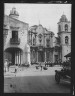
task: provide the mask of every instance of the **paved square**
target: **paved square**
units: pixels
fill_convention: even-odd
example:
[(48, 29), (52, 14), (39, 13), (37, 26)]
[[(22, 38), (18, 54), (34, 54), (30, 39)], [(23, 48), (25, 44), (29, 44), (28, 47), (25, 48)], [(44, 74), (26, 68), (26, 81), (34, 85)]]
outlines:
[(37, 71), (34, 65), (33, 67), (29, 68), (26, 69), (26, 68), (22, 70), (23, 69), (19, 70), (21, 69), (19, 68), (17, 73), (15, 73), (5, 74), (4, 83), (4, 92), (7, 93), (70, 93), (70, 85), (62, 82), (63, 83), (57, 84), (56, 85), (55, 76), (54, 78), (55, 72), (56, 71), (54, 70), (59, 69), (60, 71), (61, 67), (48, 67), (48, 70), (42, 70), (42, 72), (39, 68)]

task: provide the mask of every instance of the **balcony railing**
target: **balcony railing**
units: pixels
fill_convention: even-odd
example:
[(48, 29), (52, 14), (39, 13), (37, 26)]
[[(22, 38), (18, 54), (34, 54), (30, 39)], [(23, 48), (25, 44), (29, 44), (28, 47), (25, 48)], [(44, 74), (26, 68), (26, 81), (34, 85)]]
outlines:
[(10, 38), (10, 42), (11, 44), (15, 44), (19, 45), (20, 43), (20, 38)]

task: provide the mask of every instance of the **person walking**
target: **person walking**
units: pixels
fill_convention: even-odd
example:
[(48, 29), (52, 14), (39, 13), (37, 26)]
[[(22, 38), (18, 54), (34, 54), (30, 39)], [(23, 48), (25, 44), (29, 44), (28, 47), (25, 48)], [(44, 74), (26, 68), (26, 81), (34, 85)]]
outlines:
[(5, 70), (6, 73), (7, 71), (7, 67), (8, 63), (7, 65), (7, 60), (5, 60), (4, 64)]

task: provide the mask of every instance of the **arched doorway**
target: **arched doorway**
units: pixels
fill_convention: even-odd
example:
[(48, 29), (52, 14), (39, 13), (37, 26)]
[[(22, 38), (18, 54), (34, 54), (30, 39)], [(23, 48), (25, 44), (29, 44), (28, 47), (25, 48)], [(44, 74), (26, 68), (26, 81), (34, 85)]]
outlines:
[(18, 64), (19, 66), (21, 63), (21, 59), (22, 49), (18, 48), (11, 47), (6, 49), (5, 48), (4, 55), (4, 61), (6, 59), (10, 62), (11, 62), (12, 65)]

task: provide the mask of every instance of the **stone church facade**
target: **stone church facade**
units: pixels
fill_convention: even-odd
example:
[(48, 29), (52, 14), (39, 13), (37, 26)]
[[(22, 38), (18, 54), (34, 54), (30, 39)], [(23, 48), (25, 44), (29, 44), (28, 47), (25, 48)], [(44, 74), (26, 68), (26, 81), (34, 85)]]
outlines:
[(11, 8), (13, 9), (11, 10), (9, 15), (10, 16), (4, 15), (4, 24), (3, 28), (4, 44), (4, 60), (7, 59), (13, 63), (14, 64), (28, 64), (28, 62), (31, 66), (31, 64), (35, 64), (41, 62), (50, 62), (55, 63), (53, 62), (59, 61), (61, 60), (62, 62), (65, 61), (65, 57), (64, 57), (67, 53), (71, 52), (71, 30), (70, 21), (68, 21), (65, 15), (62, 15), (58, 23), (58, 35), (59, 36), (55, 37), (54, 32), (51, 31), (46, 28), (44, 28), (41, 24), (37, 25), (36, 25), (29, 27), (29, 24), (21, 21), (17, 18), (19, 18), (19, 15), (15, 8)]
[(53, 52), (54, 48), (53, 42), (54, 38), (54, 33), (51, 31), (49, 31), (40, 24), (39, 25), (35, 25), (30, 27), (28, 34), (29, 34), (28, 37), (29, 35), (28, 39), (29, 37), (29, 43), (31, 55), (31, 63), (46, 62), (54, 62), (53, 59), (54, 61), (53, 57), (54, 58)]

